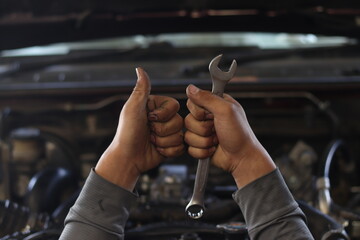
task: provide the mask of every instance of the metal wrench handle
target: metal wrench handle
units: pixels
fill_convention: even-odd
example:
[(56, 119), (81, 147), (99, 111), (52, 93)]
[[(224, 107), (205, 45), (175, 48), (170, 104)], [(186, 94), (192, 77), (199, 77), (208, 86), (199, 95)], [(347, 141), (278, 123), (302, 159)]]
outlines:
[[(205, 210), (204, 201), (204, 197), (205, 191), (208, 175), (210, 163), (210, 157), (205, 159), (199, 159), (197, 168), (195, 181), (194, 186), (193, 194), (191, 199), (185, 210), (189, 217), (195, 219), (201, 218), (203, 215)], [(219, 55), (212, 60), (209, 65), (209, 70), (211, 74), (212, 80), (212, 93), (221, 97), (223, 96), (224, 89), (227, 83), (233, 76), (236, 70), (237, 65), (235, 60), (232, 62), (229, 72), (223, 72), (217, 67), (222, 55)]]
[(227, 83), (226, 81), (220, 81), (216, 79), (213, 78), (212, 93), (218, 96), (223, 97), (224, 90)]
[(193, 194), (191, 199), (185, 210), (188, 216), (193, 219), (197, 219), (202, 217), (205, 210), (204, 201), (204, 197), (205, 191), (208, 175), (210, 163), (210, 158), (206, 158), (204, 159), (199, 159), (197, 168)]

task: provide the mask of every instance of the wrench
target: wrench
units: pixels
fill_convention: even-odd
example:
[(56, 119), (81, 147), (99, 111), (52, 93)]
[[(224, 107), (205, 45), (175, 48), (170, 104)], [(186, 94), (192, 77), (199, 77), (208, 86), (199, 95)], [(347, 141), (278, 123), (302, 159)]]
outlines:
[[(199, 159), (197, 168), (195, 181), (193, 193), (192, 197), (185, 209), (185, 211), (190, 218), (194, 219), (198, 219), (202, 217), (204, 213), (205, 209), (204, 202), (204, 196), (208, 175), (209, 168), (210, 164), (210, 158), (203, 159)], [(224, 72), (217, 67), (222, 57), (222, 54), (216, 57), (210, 62), (209, 67), (209, 71), (211, 75), (212, 81), (212, 93), (221, 97), (223, 97), (224, 90), (225, 86), (230, 80), (236, 72), (237, 64), (234, 59), (232, 63), (228, 72)]]

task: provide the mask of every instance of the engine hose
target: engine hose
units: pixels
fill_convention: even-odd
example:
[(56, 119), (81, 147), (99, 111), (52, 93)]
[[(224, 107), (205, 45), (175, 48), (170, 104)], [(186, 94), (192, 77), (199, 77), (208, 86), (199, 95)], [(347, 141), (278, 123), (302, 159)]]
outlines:
[(344, 141), (340, 139), (337, 139), (333, 141), (327, 146), (322, 163), (322, 167), (321, 165), (319, 177), (323, 177), (328, 178), (330, 177), (330, 169), (334, 159), (335, 155), (338, 151), (342, 151), (346, 156), (348, 160), (350, 157), (349, 151)]
[(322, 212), (326, 214), (330, 214), (333, 202), (331, 198), (330, 191), (330, 169), (334, 160), (336, 152), (341, 150), (349, 159), (349, 152), (343, 140), (338, 139), (331, 142), (326, 149), (325, 152), (322, 163), (321, 162), (320, 170), (316, 184), (318, 191), (318, 202), (319, 208)]
[[(351, 163), (352, 161), (349, 151), (344, 141), (340, 139), (338, 139), (331, 142), (326, 149), (316, 184), (318, 191), (318, 206), (321, 212), (328, 215), (333, 216), (341, 221), (345, 219), (350, 220), (350, 224), (353, 221), (360, 221), (360, 214), (352, 210), (347, 209), (338, 205), (332, 200), (330, 191), (331, 187), (330, 178), (330, 169), (332, 165), (335, 158), (335, 154), (340, 151), (345, 155), (346, 160)], [(322, 240), (326, 240), (339, 239), (338, 236), (344, 232), (342, 225), (338, 229), (334, 229), (329, 231), (323, 236)]]

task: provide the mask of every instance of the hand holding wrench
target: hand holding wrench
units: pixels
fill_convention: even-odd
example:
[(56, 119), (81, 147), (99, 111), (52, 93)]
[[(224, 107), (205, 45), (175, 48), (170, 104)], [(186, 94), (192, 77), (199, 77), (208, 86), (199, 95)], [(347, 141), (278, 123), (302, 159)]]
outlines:
[[(205, 159), (200, 159), (199, 158), (192, 198), (191, 199), (185, 210), (189, 217), (195, 219), (201, 218), (205, 210), (204, 203), (204, 196), (207, 180), (210, 162), (210, 157)], [(219, 69), (218, 65), (223, 55), (219, 55), (212, 60), (209, 65), (209, 71), (211, 75), (212, 81), (212, 93), (222, 97), (224, 90), (225, 86), (235, 73), (237, 67), (237, 63), (234, 59), (232, 63), (228, 72), (224, 72)]]

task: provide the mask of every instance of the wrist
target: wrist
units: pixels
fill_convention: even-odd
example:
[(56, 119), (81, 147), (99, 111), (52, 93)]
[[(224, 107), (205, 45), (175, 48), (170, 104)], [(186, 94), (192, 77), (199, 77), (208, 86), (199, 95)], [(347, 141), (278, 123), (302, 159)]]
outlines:
[(111, 151), (106, 150), (101, 157), (95, 168), (95, 172), (106, 180), (119, 186), (130, 191), (133, 191), (137, 182), (140, 173), (136, 167), (131, 163), (131, 159), (124, 159)]
[(248, 184), (265, 175), (271, 172), (276, 169), (276, 166), (271, 158), (264, 148), (262, 146), (257, 148), (245, 158), (243, 158), (232, 172), (231, 172), (234, 179), (238, 188), (241, 188)]

